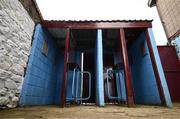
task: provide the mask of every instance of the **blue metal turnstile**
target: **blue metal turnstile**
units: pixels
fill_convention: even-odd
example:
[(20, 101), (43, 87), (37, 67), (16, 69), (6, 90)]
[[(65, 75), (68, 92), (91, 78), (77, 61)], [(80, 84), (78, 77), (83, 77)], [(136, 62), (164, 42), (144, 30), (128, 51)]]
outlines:
[[(118, 100), (118, 102), (122, 101), (125, 102), (126, 100), (126, 93), (125, 84), (124, 75), (124, 71), (122, 70), (117, 70), (107, 69), (106, 75), (107, 85), (107, 95), (110, 100)], [(114, 77), (116, 81), (116, 85), (117, 95), (116, 97), (111, 95), (111, 90), (110, 79), (111, 81)]]
[[(91, 76), (90, 72), (86, 71), (81, 72), (79, 68), (75, 67), (77, 68), (74, 68), (72, 76), (72, 78), (68, 78), (73, 81), (69, 83), (73, 84), (68, 86), (71, 86), (71, 92), (70, 92), (71, 94), (67, 96), (66, 101), (69, 102), (75, 102), (79, 104), (81, 101), (90, 99), (91, 95)], [(81, 91), (83, 87), (81, 83), (82, 83), (84, 82), (80, 80), (84, 80), (86, 79), (84, 78), (81, 79), (80, 76), (81, 75), (83, 75), (86, 74), (88, 75), (88, 82), (89, 84), (88, 88), (89, 86), (88, 95), (87, 97), (82, 97), (83, 92), (81, 92)]]

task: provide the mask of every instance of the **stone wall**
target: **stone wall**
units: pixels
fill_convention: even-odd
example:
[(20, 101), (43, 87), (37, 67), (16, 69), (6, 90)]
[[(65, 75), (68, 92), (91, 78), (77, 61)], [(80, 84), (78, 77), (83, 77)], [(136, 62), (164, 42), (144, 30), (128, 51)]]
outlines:
[(0, 0), (0, 108), (12, 108), (17, 106), (18, 104), (19, 96), (24, 75), (24, 69), (26, 65), (28, 58), (29, 53), (30, 55), (31, 41), (35, 24), (27, 12), (22, 5), (18, 0)]
[(36, 5), (36, 1), (34, 0), (19, 0), (29, 14), (35, 23), (39, 22), (40, 24), (41, 20), (42, 17), (40, 11), (39, 13), (37, 8), (36, 10), (36, 6), (34, 5)]

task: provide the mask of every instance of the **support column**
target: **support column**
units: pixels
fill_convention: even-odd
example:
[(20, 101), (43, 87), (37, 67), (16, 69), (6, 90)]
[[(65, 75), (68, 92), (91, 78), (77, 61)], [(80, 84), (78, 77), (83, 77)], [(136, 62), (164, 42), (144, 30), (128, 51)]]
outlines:
[(68, 28), (66, 32), (66, 39), (65, 43), (64, 58), (64, 67), (63, 76), (63, 80), (61, 86), (61, 95), (60, 100), (61, 98), (60, 103), (60, 107), (64, 107), (66, 102), (66, 98), (67, 86), (67, 77), (68, 65), (67, 67), (68, 59), (68, 52), (69, 48), (70, 36), (70, 29)]
[(127, 50), (125, 36), (124, 29), (120, 29), (120, 40), (119, 38), (120, 42), (120, 46), (122, 49), (122, 53), (124, 65), (125, 71), (125, 77), (126, 91), (127, 95), (128, 107), (132, 107), (136, 106), (134, 104), (134, 98), (133, 94), (132, 81), (131, 71), (129, 65), (128, 55)]
[(168, 87), (166, 81), (164, 73), (160, 59), (158, 51), (154, 38), (153, 33), (151, 29), (147, 29), (149, 30), (146, 30), (146, 37), (148, 48), (149, 48), (150, 56), (152, 62), (154, 73), (155, 75), (158, 88), (161, 101), (161, 102), (166, 104), (166, 106), (171, 107), (172, 107), (172, 104), (170, 96)]
[(103, 51), (102, 36), (102, 31), (103, 30), (99, 29), (97, 31), (96, 47), (96, 60), (95, 58), (96, 62), (96, 104), (100, 106), (104, 106), (104, 89), (103, 74)]

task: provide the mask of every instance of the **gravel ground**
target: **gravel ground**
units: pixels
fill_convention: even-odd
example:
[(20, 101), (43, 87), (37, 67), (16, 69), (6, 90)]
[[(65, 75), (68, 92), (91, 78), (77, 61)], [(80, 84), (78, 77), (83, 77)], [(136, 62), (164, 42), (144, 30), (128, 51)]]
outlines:
[(110, 119), (114, 118), (115, 119), (180, 119), (180, 103), (176, 103), (173, 108), (169, 108), (158, 106), (149, 106), (137, 105), (136, 108), (127, 108), (126, 106), (120, 105), (122, 106), (112, 105), (108, 105), (104, 107), (90, 106), (69, 106), (65, 108), (60, 108), (56, 106), (39, 106), (29, 107), (19, 108), (4, 110), (0, 110), (0, 119), (42, 119), (46, 118), (51, 119), (55, 118), (54, 119), (58, 118), (63, 119)]

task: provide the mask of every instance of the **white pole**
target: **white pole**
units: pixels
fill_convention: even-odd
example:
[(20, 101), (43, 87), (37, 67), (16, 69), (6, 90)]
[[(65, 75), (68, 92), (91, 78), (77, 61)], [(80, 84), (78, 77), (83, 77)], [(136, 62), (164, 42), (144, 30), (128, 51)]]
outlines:
[(81, 56), (81, 103), (82, 103), (83, 89), (83, 72), (84, 58), (84, 53), (82, 51)]

